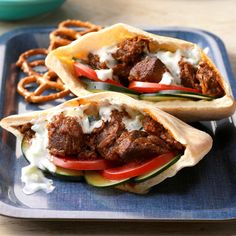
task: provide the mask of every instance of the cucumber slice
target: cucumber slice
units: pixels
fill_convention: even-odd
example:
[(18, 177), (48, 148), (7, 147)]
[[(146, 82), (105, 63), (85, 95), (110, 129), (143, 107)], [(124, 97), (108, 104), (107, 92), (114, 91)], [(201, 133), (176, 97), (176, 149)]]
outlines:
[(154, 177), (155, 176), (156, 176), (166, 170), (180, 159), (181, 155), (179, 155), (175, 157), (170, 161), (163, 166), (148, 173), (143, 175), (141, 175), (133, 179), (134, 182), (139, 183), (137, 182), (142, 182), (149, 179)]
[(152, 93), (154, 94), (143, 94), (138, 97), (142, 100), (143, 100), (155, 102), (163, 101), (174, 100), (189, 100), (189, 98), (182, 97), (174, 95), (162, 94), (156, 93)]
[(204, 95), (199, 93), (195, 93), (186, 91), (176, 90), (164, 90), (157, 93), (153, 93), (145, 94), (140, 95), (140, 99), (151, 101), (155, 101), (172, 100), (181, 99), (181, 100), (185, 99), (197, 100), (211, 100), (216, 98), (206, 95)]
[(166, 94), (171, 95), (169, 94), (175, 95), (187, 97), (191, 97), (193, 98), (200, 99), (211, 100), (216, 98), (216, 97), (205, 95), (204, 94), (191, 92), (178, 90), (164, 90), (157, 93), (162, 94)]
[[(47, 174), (49, 174), (65, 180), (76, 181), (81, 180), (83, 176), (83, 171), (81, 171), (71, 170), (59, 167), (56, 167), (56, 171), (55, 172), (51, 172), (47, 169), (45, 170), (41, 170)], [(26, 154), (26, 150), (28, 149), (30, 145), (29, 140), (25, 137), (24, 137), (21, 144), (21, 147), (24, 158), (30, 163), (29, 159)]]
[(94, 91), (96, 90), (101, 91), (112, 91), (117, 92), (130, 94), (139, 95), (139, 93), (131, 90), (125, 87), (123, 87), (107, 83), (103, 82), (99, 82), (93, 81), (90, 80), (85, 78), (81, 78), (81, 81), (85, 83), (87, 86), (87, 90)]
[(85, 171), (85, 175), (84, 176), (87, 183), (93, 186), (98, 187), (106, 187), (115, 186), (120, 184), (129, 180), (129, 178), (127, 179), (120, 180), (118, 181), (114, 180), (110, 180), (103, 177), (99, 172), (100, 171)]

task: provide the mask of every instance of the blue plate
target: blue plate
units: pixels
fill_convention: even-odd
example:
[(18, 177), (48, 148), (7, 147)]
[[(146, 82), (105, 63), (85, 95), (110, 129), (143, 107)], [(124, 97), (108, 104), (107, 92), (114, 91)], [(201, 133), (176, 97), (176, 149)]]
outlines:
[[(191, 124), (209, 133), (214, 137), (214, 146), (210, 153), (195, 167), (182, 169), (174, 178), (168, 179), (152, 189), (150, 193), (144, 196), (136, 195), (109, 188), (105, 189), (95, 188), (84, 183), (65, 182), (54, 178), (56, 189), (51, 193), (38, 192), (32, 195), (23, 195), (20, 177), (21, 168), (27, 164), (21, 154), (20, 147), (14, 136), (1, 129), (0, 134), (0, 213), (12, 217), (45, 219), (122, 220), (197, 220), (227, 220), (236, 218), (236, 133), (235, 124), (236, 120), (235, 116), (220, 121), (202, 122)], [(46, 108), (47, 105), (34, 105), (28, 104), (16, 93), (16, 84), (22, 74), (15, 65), (19, 55), (26, 50), (38, 47), (48, 47), (48, 34), (53, 28), (29, 28), (13, 31), (4, 35), (0, 39), (0, 118), (11, 114)], [(234, 79), (224, 45), (218, 37), (204, 31), (182, 28), (158, 28), (149, 31), (154, 33), (188, 40), (198, 44), (203, 48), (213, 60), (233, 89), (234, 97), (236, 94), (236, 83)]]

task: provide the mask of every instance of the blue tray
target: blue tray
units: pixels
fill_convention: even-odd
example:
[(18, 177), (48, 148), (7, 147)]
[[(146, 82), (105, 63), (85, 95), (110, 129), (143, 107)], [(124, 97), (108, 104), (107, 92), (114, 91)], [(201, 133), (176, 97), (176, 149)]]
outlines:
[[(142, 196), (132, 194), (112, 189), (98, 189), (84, 183), (64, 182), (54, 178), (56, 189), (51, 193), (38, 192), (32, 195), (25, 195), (22, 191), (22, 184), (20, 180), (21, 168), (27, 164), (20, 151), (20, 145), (11, 134), (0, 129), (0, 213), (12, 217), (46, 219), (113, 220), (152, 220), (156, 221), (171, 220), (228, 220), (236, 218), (236, 135), (235, 124), (236, 120), (235, 116), (218, 121), (193, 123), (194, 126), (211, 134), (214, 139), (214, 145), (211, 151), (196, 167), (182, 169), (174, 178), (168, 179), (154, 188), (149, 194)], [(23, 74), (16, 68), (15, 63), (21, 53), (29, 49), (39, 47), (48, 47), (48, 34), (53, 28), (27, 28), (13, 31), (3, 35), (0, 40), (0, 117), (32, 110), (42, 109), (55, 103), (43, 105), (29, 105), (16, 93), (16, 83)], [(185, 39), (198, 44), (206, 50), (231, 86), (235, 97), (236, 95), (236, 85), (224, 45), (219, 38), (207, 32), (194, 29), (178, 28), (159, 28), (148, 31), (153, 33)]]

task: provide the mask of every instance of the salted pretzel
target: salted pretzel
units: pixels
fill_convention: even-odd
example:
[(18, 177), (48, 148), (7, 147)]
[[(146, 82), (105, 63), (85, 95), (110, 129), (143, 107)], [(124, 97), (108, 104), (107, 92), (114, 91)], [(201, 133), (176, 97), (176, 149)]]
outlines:
[[(21, 54), (16, 64), (27, 75), (18, 82), (17, 88), (17, 92), (24, 97), (26, 101), (33, 103), (38, 103), (45, 102), (53, 100), (66, 96), (71, 93), (65, 86), (59, 77), (52, 71), (51, 71), (46, 67), (44, 58), (46, 57), (49, 51), (61, 46), (67, 45), (82, 35), (93, 31), (97, 31), (101, 29), (101, 27), (88, 22), (84, 22), (77, 20), (67, 20), (60, 23), (57, 29), (50, 33), (50, 45), (48, 49), (44, 48), (38, 48), (29, 50)], [(37, 88), (33, 91), (28, 90), (34, 85), (37, 84)], [(45, 69), (42, 71), (36, 70), (39, 66)], [(43, 95), (45, 91), (49, 91), (47, 95)], [(34, 56), (36, 59), (32, 60)], [(36, 57), (42, 57), (39, 59)]]
[(51, 32), (49, 38), (50, 36), (50, 43), (49, 50), (53, 50), (58, 47), (67, 45), (81, 36), (86, 34), (90, 32), (94, 32), (100, 30), (101, 28), (100, 26), (92, 24), (93, 23), (88, 22), (84, 22), (77, 20), (67, 20), (60, 23), (57, 29)]
[(30, 57), (42, 55), (45, 57), (47, 56), (48, 52), (48, 50), (44, 48), (35, 48), (37, 49), (32, 49), (25, 52), (21, 54), (17, 62), (16, 61), (16, 65), (22, 69), (24, 73), (25, 73), (28, 75), (33, 75), (40, 76), (43, 74), (34, 69), (38, 66), (42, 66), (46, 68), (44, 69), (48, 70), (46, 66), (45, 66), (45, 62), (44, 58), (42, 59), (37, 59), (33, 61), (29, 61)]
[[(32, 49), (22, 53), (17, 62), (16, 65), (20, 67), (27, 76), (20, 80), (17, 86), (17, 90), (28, 102), (37, 103), (45, 102), (59, 98), (61, 98), (69, 94), (70, 92), (64, 85), (60, 79), (55, 73), (51, 71), (45, 66), (45, 62), (44, 58), (39, 60), (37, 59), (33, 61), (29, 61), (30, 57), (37, 56), (42, 56), (46, 57), (48, 50), (44, 48), (39, 48), (35, 49)], [(38, 87), (33, 92), (28, 90), (31, 86), (36, 83)], [(41, 66), (45, 68), (43, 72), (38, 71), (36, 70), (37, 66)], [(48, 94), (46, 96), (41, 94), (48, 90)]]
[[(17, 86), (17, 91), (24, 97), (27, 102), (36, 103), (40, 103), (49, 101), (53, 100), (67, 96), (70, 92), (65, 86), (57, 75), (52, 71), (47, 71), (44, 75), (40, 76), (34, 75), (27, 76), (20, 80)], [(30, 92), (27, 87), (28, 86), (35, 83), (39, 86), (34, 90), (36, 91)], [(43, 95), (43, 93), (48, 90), (56, 90), (57, 92), (46, 94), (48, 95)]]

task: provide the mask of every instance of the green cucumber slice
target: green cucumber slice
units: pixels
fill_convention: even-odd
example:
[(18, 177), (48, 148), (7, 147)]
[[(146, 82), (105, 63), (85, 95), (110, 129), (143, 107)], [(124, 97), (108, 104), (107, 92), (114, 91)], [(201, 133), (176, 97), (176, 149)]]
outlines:
[[(48, 169), (44, 170), (41, 170), (47, 174), (49, 174), (60, 178), (65, 180), (76, 181), (81, 180), (83, 176), (83, 171), (81, 171), (71, 170), (59, 167), (56, 167), (56, 171), (54, 172), (49, 171)], [(29, 159), (26, 154), (26, 150), (29, 148), (30, 144), (28, 138), (24, 137), (21, 144), (21, 147), (24, 158), (30, 163)]]
[(157, 93), (152, 93), (144, 94), (140, 95), (140, 99), (144, 100), (153, 101), (173, 100), (179, 99), (184, 100), (182, 99), (201, 100), (211, 100), (216, 98), (211, 96), (210, 96), (192, 92), (177, 90), (164, 90)]
[(137, 183), (142, 182), (154, 177), (155, 176), (156, 176), (166, 170), (180, 159), (181, 155), (179, 155), (175, 157), (170, 161), (163, 166), (148, 173), (147, 174), (141, 175), (133, 179), (133, 181)]
[(118, 180), (120, 181), (114, 180), (110, 180), (105, 178), (101, 175), (99, 171), (85, 171), (85, 175), (84, 176), (87, 183), (93, 186), (98, 187), (106, 187), (115, 186), (120, 184), (129, 180), (129, 177), (128, 179)]
[(189, 98), (182, 97), (174, 95), (162, 94), (156, 93), (152, 93), (154, 94), (143, 94), (138, 97), (142, 100), (143, 100), (155, 102), (163, 101), (174, 100), (189, 100)]
[(87, 86), (87, 90), (94, 91), (96, 90), (101, 91), (112, 91), (117, 92), (130, 94), (139, 95), (139, 93), (131, 90), (125, 87), (123, 87), (107, 83), (103, 82), (99, 82), (93, 81), (90, 80), (85, 78), (81, 78), (81, 81), (85, 83)]
[(175, 95), (187, 97), (191, 97), (193, 98), (200, 99), (211, 100), (217, 98), (212, 96), (201, 94), (202, 93), (197, 93), (185, 91), (177, 90), (164, 90), (157, 93), (160, 94), (166, 94), (171, 95), (169, 94)]

